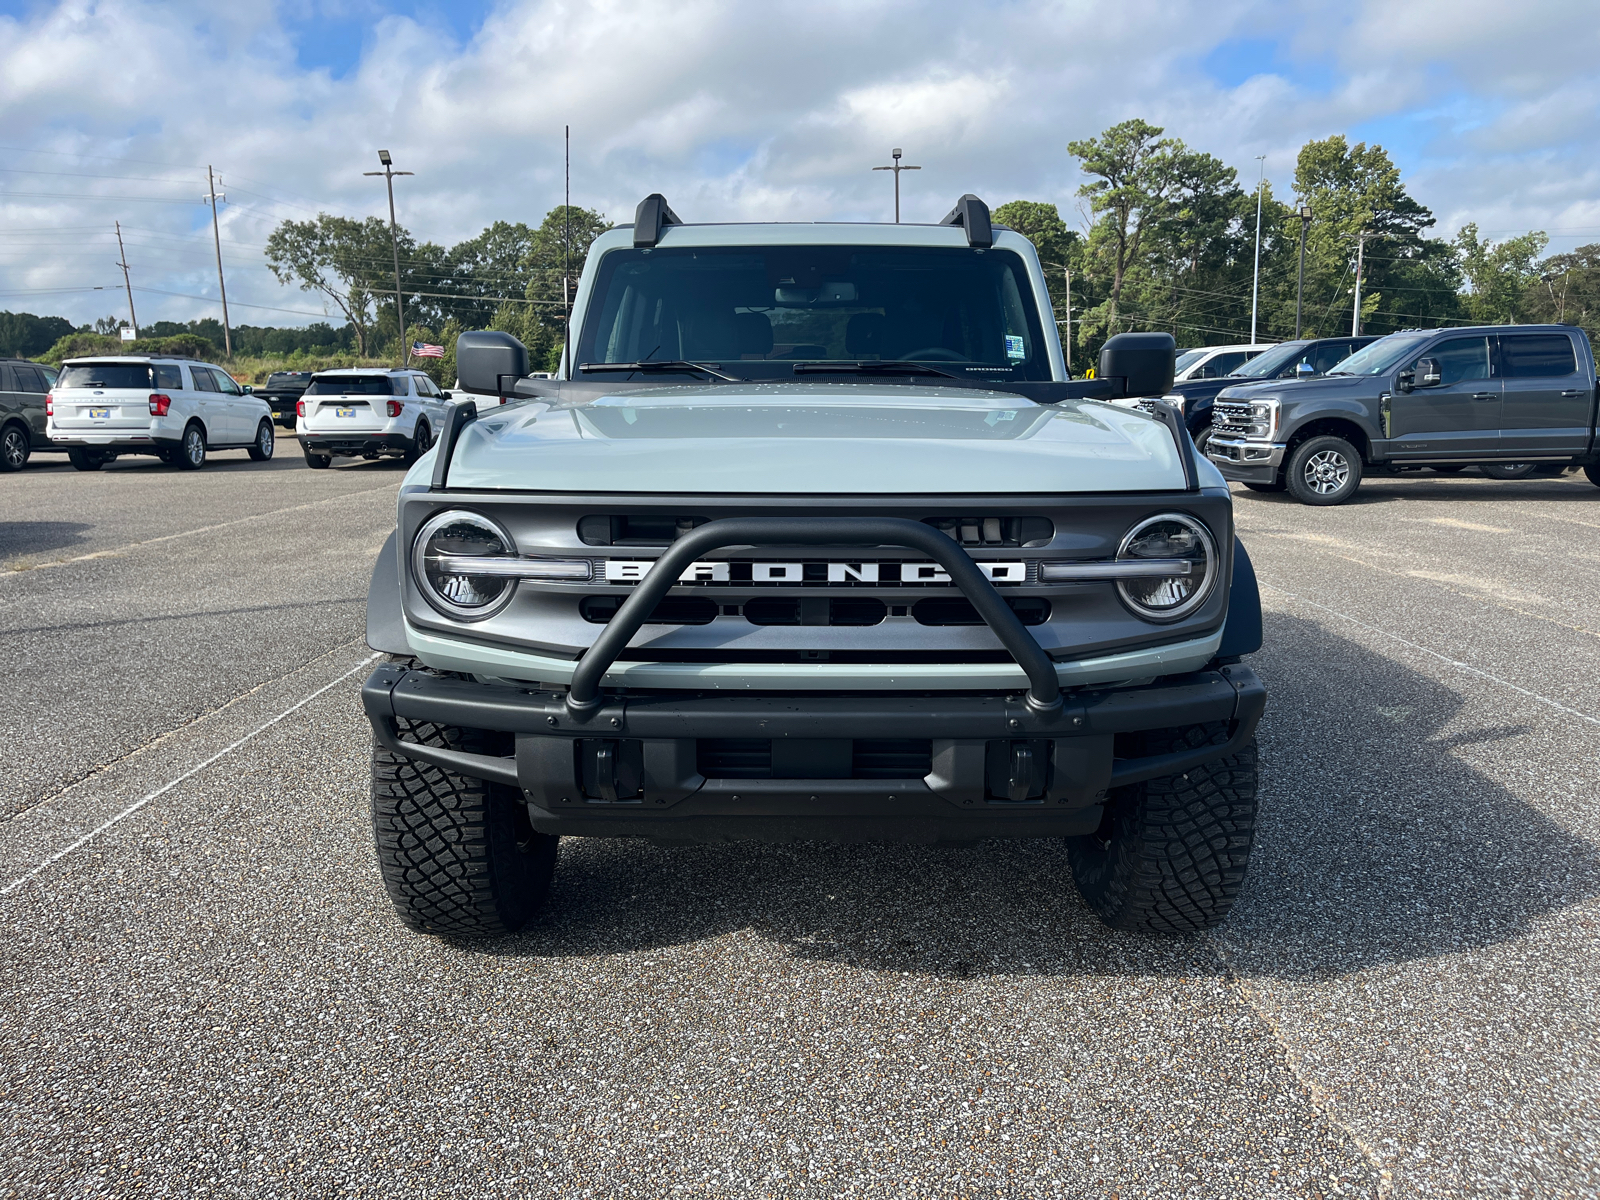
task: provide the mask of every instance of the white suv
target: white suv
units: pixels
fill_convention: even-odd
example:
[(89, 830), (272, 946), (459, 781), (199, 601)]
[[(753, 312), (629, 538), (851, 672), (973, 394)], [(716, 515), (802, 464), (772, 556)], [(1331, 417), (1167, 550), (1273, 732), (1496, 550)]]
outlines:
[(328, 468), (334, 456), (358, 456), (369, 459), (395, 455), (412, 464), (431, 446), (450, 402), (425, 372), (409, 369), (342, 368), (316, 373), (297, 405), (296, 433), (309, 467)]
[(203, 467), (209, 449), (247, 448), (251, 458), (261, 462), (272, 458), (275, 444), (270, 406), (238, 385), (224, 369), (206, 363), (155, 356), (108, 356), (66, 360), (47, 400), (47, 436), (55, 445), (66, 448), (73, 466), (90, 472), (123, 454), (152, 454), (183, 470)]
[(1203, 347), (1187, 350), (1181, 353), (1176, 360), (1175, 382), (1224, 377), (1263, 352), (1272, 348), (1273, 343), (1247, 345), (1243, 344)]

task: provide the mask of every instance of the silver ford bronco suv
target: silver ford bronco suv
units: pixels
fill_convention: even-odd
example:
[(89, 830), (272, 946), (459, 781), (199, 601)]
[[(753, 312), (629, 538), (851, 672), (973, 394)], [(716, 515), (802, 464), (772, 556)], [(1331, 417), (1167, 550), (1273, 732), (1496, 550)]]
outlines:
[(526, 348), (506, 333), (464, 333), (456, 351), (462, 388), (480, 397), (451, 406), (434, 449), (408, 473), (368, 597), (368, 643), (391, 657), (366, 682), (362, 699), (375, 734), (372, 801), (379, 868), (401, 919), (414, 930), (464, 938), (519, 929), (547, 896), (560, 834), (684, 840), (885, 839), (962, 845), (984, 838), (1059, 838), (1085, 902), (1115, 929), (1181, 933), (1224, 918), (1244, 879), (1256, 818), (1256, 734), (1265, 688), (1240, 658), (1260, 647), (1260, 604), (1249, 561), (1235, 537), (1228, 488), (1167, 403), (1125, 408), (1105, 402), (1169, 391), (1175, 350), (1168, 334), (1120, 334), (1104, 346), (1098, 379), (1069, 382), (1036, 249), (969, 194), (941, 224), (684, 224), (658, 194), (593, 244), (575, 298), (564, 365), (554, 378), (531, 378)]

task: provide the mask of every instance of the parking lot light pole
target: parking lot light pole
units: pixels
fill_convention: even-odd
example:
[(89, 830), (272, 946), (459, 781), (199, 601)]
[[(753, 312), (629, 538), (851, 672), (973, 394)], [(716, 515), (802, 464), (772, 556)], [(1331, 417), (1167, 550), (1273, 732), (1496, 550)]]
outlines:
[(878, 166), (871, 169), (875, 171), (894, 171), (894, 223), (900, 223), (900, 189), (898, 176), (901, 171), (920, 170), (921, 166), (901, 165), (902, 148), (893, 148), (892, 153), (893, 164), (888, 166)]
[(1295, 334), (1296, 340), (1300, 339), (1302, 330), (1303, 288), (1304, 278), (1305, 253), (1308, 227), (1311, 219), (1311, 210), (1309, 205), (1302, 204), (1297, 211), (1302, 225), (1300, 235)]
[(377, 152), (384, 170), (380, 172), (365, 172), (366, 176), (382, 176), (386, 177), (391, 225), (391, 232), (399, 337), (402, 350), (402, 365), (409, 365), (409, 344), (406, 337), (398, 256), (397, 226), (392, 181), (395, 176), (409, 176), (415, 173), (393, 170), (391, 153), (383, 148)]
[(1361, 331), (1360, 324), (1361, 290), (1364, 261), (1364, 242), (1369, 235), (1368, 231), (1363, 229), (1358, 233), (1358, 258), (1355, 275), (1354, 304), (1352, 318), (1352, 336), (1359, 336)]
[(1261, 165), (1257, 193), (1257, 212), (1255, 242), (1255, 256), (1252, 293), (1252, 318), (1250, 343), (1253, 347), (1257, 342), (1257, 323), (1261, 242), (1262, 199), (1264, 190), (1264, 167), (1265, 155), (1257, 156)]

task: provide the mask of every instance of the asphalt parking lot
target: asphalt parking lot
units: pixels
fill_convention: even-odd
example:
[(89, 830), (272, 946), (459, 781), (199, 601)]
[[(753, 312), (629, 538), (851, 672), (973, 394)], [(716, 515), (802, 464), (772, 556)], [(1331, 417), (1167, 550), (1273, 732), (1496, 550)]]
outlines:
[(584, 839), (564, 842), (550, 908), (524, 935), (468, 948), (408, 934), (392, 917), (372, 860), (366, 793), (368, 733), (356, 697), (368, 660), (361, 615), (371, 560), (390, 527), (400, 470), (380, 463), (307, 471), (296, 454), (254, 465), (239, 451), (188, 475), (137, 458), (85, 475), (46, 455), (0, 485), (0, 1110), (0, 1196), (494, 1196), (1591, 1197), (1600, 1192), (1600, 812), (1596, 781), (1600, 733), (1600, 491), (1580, 476), (1505, 484), (1469, 475), (1370, 479), (1354, 506), (1321, 510), (1240, 490), (1239, 523), (1263, 584), (1268, 645), (1254, 660), (1272, 693), (1261, 735), (1264, 822), (1246, 893), (1230, 922), (1212, 936), (1162, 942), (1109, 934), (1078, 901), (1058, 845), (992, 842), (972, 850), (806, 844), (668, 848)]

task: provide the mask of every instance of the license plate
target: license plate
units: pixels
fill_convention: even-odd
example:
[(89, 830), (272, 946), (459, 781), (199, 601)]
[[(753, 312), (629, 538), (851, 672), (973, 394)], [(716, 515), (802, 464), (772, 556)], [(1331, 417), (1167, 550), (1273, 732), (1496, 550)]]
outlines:
[(354, 407), (336, 407), (335, 412), (337, 417), (344, 418), (354, 417), (356, 411)]
[(90, 408), (88, 411), (89, 418), (96, 420), (110, 420), (110, 408)]

